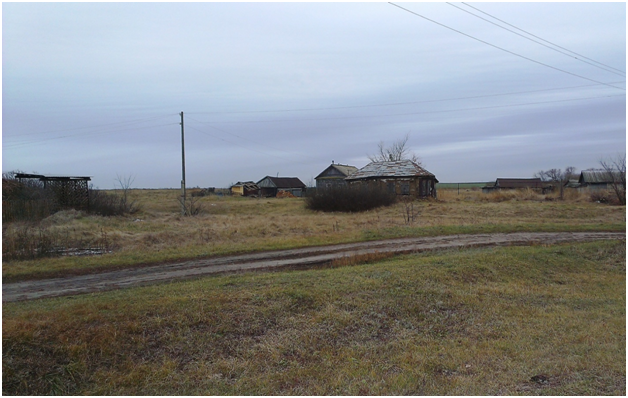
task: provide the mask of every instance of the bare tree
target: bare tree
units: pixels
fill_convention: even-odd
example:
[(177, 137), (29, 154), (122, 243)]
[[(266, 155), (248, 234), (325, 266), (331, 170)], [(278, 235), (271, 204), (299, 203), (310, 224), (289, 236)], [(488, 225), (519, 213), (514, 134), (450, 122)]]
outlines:
[(609, 177), (612, 188), (620, 204), (625, 205), (626, 203), (626, 153), (600, 160), (600, 164)]
[(543, 181), (549, 182), (553, 182), (559, 185), (560, 189), (560, 199), (562, 200), (564, 197), (564, 186), (569, 180), (575, 176), (576, 167), (572, 166), (567, 166), (564, 171), (561, 169), (555, 169), (555, 168), (544, 171), (542, 170), (534, 174), (533, 177), (539, 178)]
[(369, 155), (368, 158), (373, 162), (397, 161), (408, 159), (421, 166), (421, 161), (415, 153), (410, 151), (407, 146), (407, 143), (409, 139), (409, 133), (405, 137), (396, 141), (390, 146), (386, 147), (384, 142), (382, 140), (378, 145), (378, 152), (374, 155)]

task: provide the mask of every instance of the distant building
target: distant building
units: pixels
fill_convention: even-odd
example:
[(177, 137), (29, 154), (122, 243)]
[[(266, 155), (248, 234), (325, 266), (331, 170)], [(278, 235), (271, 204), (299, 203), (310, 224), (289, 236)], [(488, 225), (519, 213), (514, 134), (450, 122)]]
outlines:
[(282, 191), (289, 193), (294, 196), (301, 197), (306, 189), (306, 185), (299, 179), (295, 177), (275, 177), (267, 176), (256, 183), (260, 189), (259, 195), (263, 197), (276, 197), (279, 192)]
[(625, 183), (625, 174), (618, 171), (610, 172), (602, 170), (588, 170), (586, 171), (582, 171), (578, 180), (578, 184), (577, 188), (581, 189), (596, 190), (600, 190), (613, 189), (613, 184), (616, 183), (620, 184)]
[(552, 190), (554, 188), (550, 183), (544, 182), (539, 178), (497, 178), (494, 184), (483, 187), (482, 192), (487, 193), (498, 190), (530, 189), (540, 193), (545, 193)]
[(249, 196), (255, 196), (259, 194), (260, 189), (258, 185), (252, 181), (248, 181), (246, 182), (238, 182), (231, 187), (231, 191), (232, 195)]
[(439, 182), (434, 175), (425, 169), (410, 160), (400, 160), (402, 161), (372, 162), (348, 176), (345, 180), (350, 184), (364, 184), (368, 186), (384, 186), (388, 191), (397, 195), (409, 195), (422, 198), (431, 197), (435, 198), (437, 197), (435, 184)]
[(332, 161), (332, 164), (328, 167), (315, 178), (316, 182), (316, 188), (318, 189), (342, 186), (346, 186), (347, 184), (345, 178), (358, 170), (358, 168), (354, 166), (347, 165), (337, 164)]

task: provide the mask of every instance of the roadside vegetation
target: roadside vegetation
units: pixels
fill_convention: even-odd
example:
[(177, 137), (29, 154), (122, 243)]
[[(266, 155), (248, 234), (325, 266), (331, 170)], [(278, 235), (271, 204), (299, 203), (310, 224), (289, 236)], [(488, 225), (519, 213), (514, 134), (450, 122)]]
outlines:
[[(152, 263), (228, 254), (390, 238), (468, 233), (484, 233), (530, 231), (625, 231), (625, 207), (592, 202), (590, 196), (566, 190), (564, 200), (557, 200), (556, 195), (539, 195), (531, 191), (483, 193), (477, 189), (445, 189), (438, 190), (438, 200), (405, 201), (359, 213), (308, 211), (302, 198), (250, 198), (210, 195), (194, 197), (198, 214), (193, 217), (180, 216), (179, 190), (151, 190), (131, 189), (126, 192), (126, 204), (133, 204), (134, 211), (123, 215), (106, 217), (75, 210), (60, 211), (39, 221), (3, 222), (3, 282), (95, 272)], [(120, 196), (120, 191), (109, 193)]]
[(88, 295), (3, 304), (3, 388), (4, 395), (517, 395), (626, 395), (625, 241), (545, 246), (470, 249), (396, 257), (360, 265), (300, 271), (238, 274)]

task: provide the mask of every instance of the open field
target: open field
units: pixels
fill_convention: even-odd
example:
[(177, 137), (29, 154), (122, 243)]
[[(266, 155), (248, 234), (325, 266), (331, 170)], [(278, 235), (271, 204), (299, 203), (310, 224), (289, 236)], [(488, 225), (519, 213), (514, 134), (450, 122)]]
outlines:
[(470, 249), (402, 256), (367, 264), (335, 268), (233, 275), (72, 297), (3, 304), (3, 394), (203, 395), (395, 395), (626, 395), (625, 242), (599, 242), (545, 246)]
[[(524, 192), (517, 194), (499, 193), (486, 195), (477, 190), (460, 190), (459, 196), (456, 190), (439, 190), (439, 199), (435, 201), (415, 202), (413, 206), (414, 220), (405, 221), (403, 203), (358, 214), (316, 212), (305, 209), (303, 199), (261, 199), (211, 196), (196, 198), (204, 213), (195, 217), (179, 216), (178, 190), (132, 190), (130, 196), (143, 206), (140, 212), (128, 217), (109, 217), (87, 216), (79, 212), (69, 211), (56, 214), (38, 224), (18, 223), (3, 224), (3, 281), (13, 281), (98, 272), (159, 262), (191, 259), (230, 254), (392, 238), (474, 233), (537, 231), (625, 231), (625, 206), (611, 206), (591, 202), (584, 196), (569, 196), (566, 201), (546, 200), (554, 198)], [(68, 247), (98, 247), (109, 253), (101, 256), (68, 256), (27, 260), (6, 260), (5, 251), (26, 236), (36, 239), (47, 238), (61, 243)]]

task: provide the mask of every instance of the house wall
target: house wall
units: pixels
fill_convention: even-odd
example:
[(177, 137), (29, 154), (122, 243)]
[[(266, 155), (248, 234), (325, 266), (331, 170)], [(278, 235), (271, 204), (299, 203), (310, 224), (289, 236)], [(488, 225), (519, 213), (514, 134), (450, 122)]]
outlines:
[(243, 195), (246, 196), (258, 196), (260, 190), (258, 189), (249, 189), (245, 188), (244, 191)]
[(347, 182), (345, 181), (344, 176), (339, 176), (337, 177), (321, 177), (316, 180), (316, 188), (319, 189), (334, 187), (342, 187), (347, 186)]
[(345, 181), (346, 175), (342, 173), (337, 169), (331, 166), (330, 165), (320, 176), (316, 178), (316, 188), (323, 188), (338, 187), (347, 186), (347, 182)]
[(259, 193), (261, 197), (275, 197), (277, 194), (277, 188), (271, 187), (260, 187), (260, 189)]
[(231, 189), (232, 194), (235, 195), (243, 195), (244, 193), (244, 187), (242, 186), (233, 186)]
[(600, 191), (605, 190), (612, 189), (612, 184), (602, 183), (589, 183), (591, 184), (587, 184), (582, 187), (586, 190), (593, 191)]

